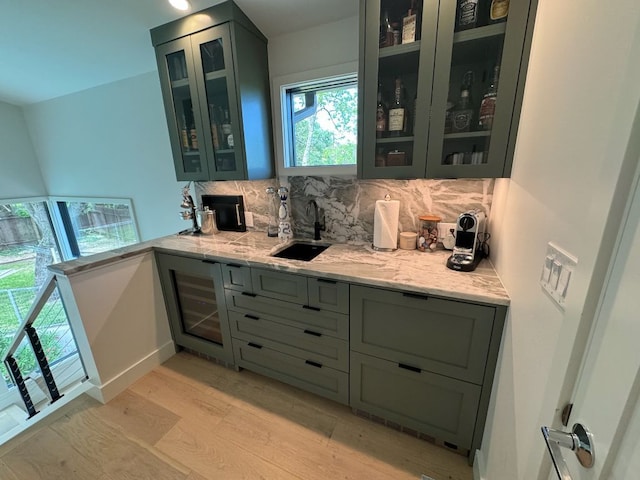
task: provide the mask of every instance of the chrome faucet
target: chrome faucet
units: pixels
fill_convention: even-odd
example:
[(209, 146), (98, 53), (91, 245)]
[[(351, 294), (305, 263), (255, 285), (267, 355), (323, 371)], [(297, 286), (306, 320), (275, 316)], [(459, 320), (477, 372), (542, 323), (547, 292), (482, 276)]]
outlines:
[(309, 215), (312, 206), (314, 210), (314, 240), (321, 240), (320, 234), (320, 230), (324, 231), (326, 227), (324, 214), (322, 217), (322, 222), (320, 222), (320, 210), (315, 200), (312, 199), (308, 202), (306, 210), (307, 215)]

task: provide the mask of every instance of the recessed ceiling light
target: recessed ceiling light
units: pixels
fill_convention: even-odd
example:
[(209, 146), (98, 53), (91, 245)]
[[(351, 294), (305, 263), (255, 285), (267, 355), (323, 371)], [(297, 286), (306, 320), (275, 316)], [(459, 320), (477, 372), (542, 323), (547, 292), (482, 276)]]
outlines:
[(189, 10), (190, 6), (190, 4), (188, 0), (169, 0), (169, 3), (175, 8), (179, 10), (184, 11)]

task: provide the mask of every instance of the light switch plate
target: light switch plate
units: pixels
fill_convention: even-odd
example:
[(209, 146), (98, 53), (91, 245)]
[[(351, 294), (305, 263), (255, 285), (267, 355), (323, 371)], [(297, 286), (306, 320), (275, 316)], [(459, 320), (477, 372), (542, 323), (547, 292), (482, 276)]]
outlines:
[(571, 278), (573, 274), (578, 261), (577, 258), (563, 250), (559, 247), (551, 242), (549, 242), (547, 248), (546, 255), (543, 261), (543, 266), (540, 279), (540, 283), (543, 289), (560, 308), (564, 309), (565, 302)]
[(251, 212), (245, 211), (245, 223), (247, 227), (254, 227), (254, 222), (253, 213)]

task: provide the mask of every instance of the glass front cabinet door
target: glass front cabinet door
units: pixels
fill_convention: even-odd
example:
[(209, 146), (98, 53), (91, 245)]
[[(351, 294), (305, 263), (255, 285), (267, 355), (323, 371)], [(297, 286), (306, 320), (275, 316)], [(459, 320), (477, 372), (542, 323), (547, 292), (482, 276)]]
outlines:
[(362, 93), (361, 178), (424, 178), (509, 177), (524, 84), (535, 0), (372, 0), (361, 1), (362, 32), (360, 65)]
[[(273, 176), (273, 153), (271, 136), (270, 101), (266, 40), (235, 5), (226, 2), (197, 14), (151, 30), (154, 42), (177, 179), (198, 181), (215, 180), (241, 180), (269, 178)], [(173, 38), (178, 33), (184, 34), (187, 28), (193, 28), (195, 33)], [(224, 19), (231, 20), (237, 17), (238, 21), (227, 21), (214, 25)]]
[(176, 344), (234, 364), (230, 333), (224, 300), (223, 280), (220, 265), (193, 258), (162, 254), (157, 254), (158, 267), (173, 337)]

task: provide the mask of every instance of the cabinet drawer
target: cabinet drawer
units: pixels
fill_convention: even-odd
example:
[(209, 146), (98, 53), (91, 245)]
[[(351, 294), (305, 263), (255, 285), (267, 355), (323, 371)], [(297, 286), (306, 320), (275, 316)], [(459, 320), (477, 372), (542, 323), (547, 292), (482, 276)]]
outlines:
[(238, 365), (249, 370), (268, 376), (316, 394), (348, 405), (349, 385), (349, 374), (332, 369), (325, 366), (319, 367), (313, 365), (302, 359), (272, 349), (254, 342), (247, 342), (242, 340), (234, 339), (233, 348), (236, 360)]
[(237, 290), (240, 291), (252, 292), (251, 269), (247, 266), (231, 264), (221, 264), (223, 282), (224, 288)]
[(271, 321), (269, 316), (259, 316), (251, 314), (244, 314), (234, 311), (229, 311), (229, 318), (232, 337), (248, 341), (253, 341), (263, 345), (306, 360), (310, 360), (316, 363), (348, 373), (349, 359), (349, 350), (347, 341), (324, 335), (311, 330), (286, 325)]
[(469, 449), (471, 447), (480, 395), (480, 386), (424, 371), (414, 371), (401, 367), (396, 363), (352, 352), (351, 357), (350, 394), (350, 406), (376, 415), (434, 437), (454, 444), (461, 448)]
[(351, 349), (381, 358), (482, 385), (494, 320), (495, 308), (466, 303), (366, 287), (351, 286)]
[(332, 280), (308, 277), (307, 281), (308, 287), (308, 301), (310, 306), (318, 307), (324, 309), (331, 310), (340, 313), (349, 314), (349, 284)]
[(308, 305), (307, 281), (307, 277), (282, 272), (253, 268), (251, 271), (253, 289), (253, 293), (276, 299), (297, 303), (304, 305)]
[(242, 313), (249, 313), (259, 317), (266, 314), (273, 320), (283, 324), (305, 329), (309, 329), (321, 334), (347, 340), (349, 333), (349, 316), (331, 311), (311, 309), (303, 305), (299, 305), (258, 295), (242, 293), (231, 290), (224, 290), (228, 309)]

